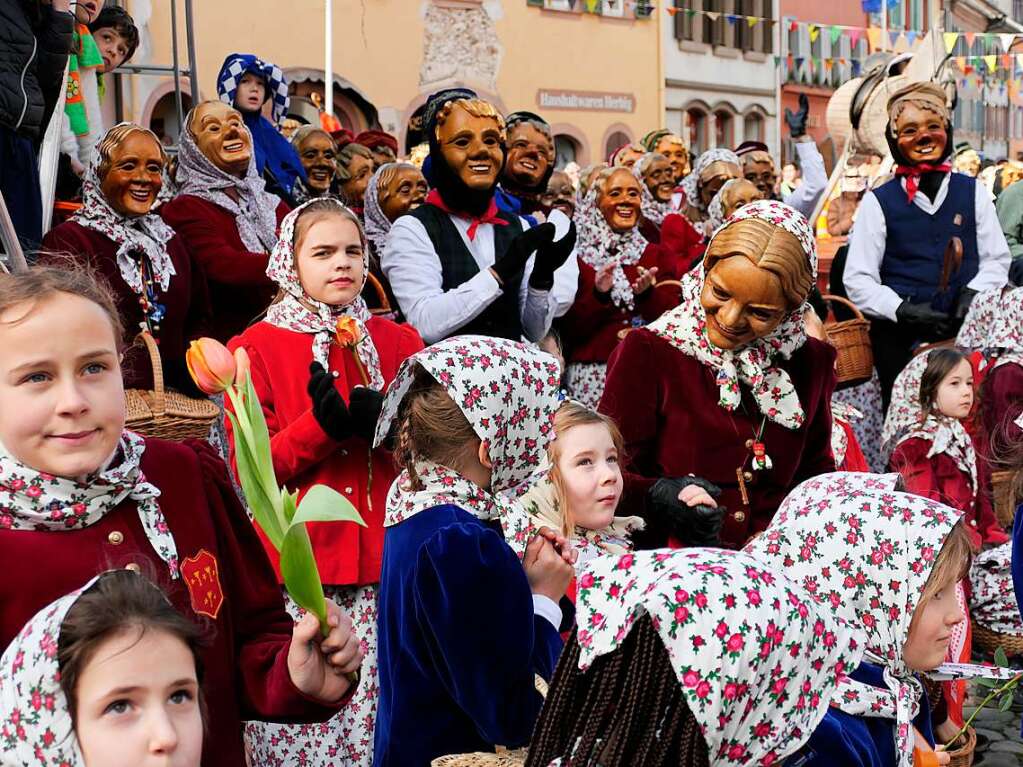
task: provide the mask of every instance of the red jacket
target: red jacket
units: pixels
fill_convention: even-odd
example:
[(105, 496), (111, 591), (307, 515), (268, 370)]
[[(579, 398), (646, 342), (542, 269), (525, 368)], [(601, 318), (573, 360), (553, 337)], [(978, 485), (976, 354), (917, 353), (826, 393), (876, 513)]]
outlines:
[[(313, 484), (325, 484), (347, 497), (360, 512), (368, 527), (349, 522), (307, 524), (322, 581), (332, 585), (361, 585), (379, 582), (383, 542), (383, 518), (387, 493), (396, 474), (391, 454), (382, 448), (372, 451), (371, 507), (367, 502), (369, 446), (361, 437), (353, 437), (340, 444), (325, 434), (312, 412), (307, 387), (312, 356), (312, 334), (300, 333), (259, 322), (228, 343), (232, 350), (243, 346), (250, 356), (253, 385), (262, 405), (271, 438), (271, 453), (278, 482), (303, 495)], [(391, 383), (402, 361), (424, 347), (416, 329), (374, 316), (365, 324), (378, 352), (385, 384)], [(352, 352), (332, 343), (328, 362), (331, 370), (338, 371), (337, 388), (347, 402), (352, 388), (363, 383)], [(256, 526), (271, 561), (280, 579), (279, 558), (275, 548)], [(231, 438), (231, 455), (234, 462), (234, 446)]]
[[(606, 293), (602, 298), (595, 291), (596, 270), (579, 259), (579, 285), (574, 303), (561, 322), (561, 334), (568, 362), (606, 362), (619, 341), (618, 332), (632, 327), (632, 317), (637, 314), (646, 324), (657, 319), (663, 311), (677, 304), (677, 290), (652, 287), (635, 297), (635, 309), (631, 312), (617, 306)], [(663, 259), (663, 247), (648, 243), (641, 258), (636, 264), (622, 267), (630, 284), (639, 278), (639, 266), (648, 269), (659, 266)]]
[[(212, 310), (211, 335), (223, 343), (240, 333), (266, 310), (276, 293), (276, 285), (265, 275), (270, 254), (249, 252), (243, 244), (233, 214), (213, 203), (192, 195), (179, 195), (161, 207), (160, 212), (165, 221), (176, 230), (194, 261), (200, 265), (206, 276)], [(276, 210), (278, 226), (290, 209), (281, 201)]]
[(620, 513), (644, 516), (647, 490), (661, 477), (681, 477), (691, 473), (717, 484), (723, 491), (718, 503), (727, 508), (721, 539), (723, 547), (740, 548), (752, 534), (764, 530), (787, 493), (801, 481), (836, 469), (831, 449), (831, 397), (836, 384), (834, 348), (812, 338), (779, 366), (789, 373), (807, 419), (799, 430), (791, 430), (766, 420), (762, 439), (774, 465), (771, 470), (752, 472), (746, 483), (751, 506), (744, 510), (735, 469), (750, 466), (752, 438), (762, 419), (753, 398), (743, 391), (742, 407), (730, 412), (719, 405), (719, 389), (712, 370), (699, 361), (679, 351), (666, 340), (643, 328), (628, 334), (609, 359), (605, 389), (598, 409), (613, 418), (622, 431), (627, 459), (624, 494)]
[(208, 642), (202, 648), (207, 726), (202, 765), (206, 767), (246, 767), (241, 720), (260, 719), (287, 722), (321, 722), (333, 715), (338, 707), (321, 705), (302, 695), (291, 682), (286, 661), (293, 624), (284, 607), (281, 592), (258, 539), (229, 482), (225, 466), (208, 445), (193, 440), (183, 444), (147, 439), (141, 467), (147, 479), (162, 491), (158, 502), (173, 535), (183, 570), (187, 571), (189, 558), (215, 562), (217, 585), (210, 588), (211, 600), (203, 604), (204, 591), (181, 578), (170, 581), (166, 566), (146, 539), (134, 501), (125, 501), (89, 528), (71, 531), (0, 530), (0, 561), (9, 572), (21, 575), (0, 581), (0, 649), (5, 648), (30, 618), (47, 604), (80, 587), (105, 570), (137, 563), (164, 588), (170, 600), (183, 615), (205, 627)]
[[(990, 501), (984, 493), (976, 493), (973, 489), (969, 475), (962, 471), (951, 457), (942, 453), (928, 458), (927, 454), (931, 446), (931, 441), (921, 437), (914, 437), (902, 441), (894, 450), (889, 462), (890, 468), (903, 476), (908, 491), (946, 504), (963, 512), (971, 538), (978, 550), (982, 542), (999, 544), (1009, 541), (1008, 536), (996, 521)], [(991, 484), (985, 467), (978, 461), (978, 484), (982, 487)]]
[[(125, 282), (117, 265), (116, 254), (118, 246), (106, 236), (71, 220), (51, 229), (44, 238), (39, 263), (59, 264), (64, 255), (70, 255), (103, 276), (113, 291), (124, 331), (125, 355), (121, 365), (126, 388), (153, 389), (152, 367), (149, 356), (141, 346), (129, 349), (144, 319), (139, 297)], [(167, 251), (176, 273), (171, 279), (166, 293), (160, 292), (157, 300), (165, 307), (166, 313), (154, 335), (160, 347), (166, 385), (193, 396), (201, 396), (187, 373), (184, 356), (189, 342), (209, 333), (210, 308), (205, 279), (190, 257), (179, 237), (174, 237), (167, 244)]]
[(663, 221), (660, 231), (660, 240), (664, 253), (664, 258), (658, 279), (679, 279), (692, 268), (693, 264), (701, 259), (705, 248), (705, 237), (681, 214), (669, 214)]

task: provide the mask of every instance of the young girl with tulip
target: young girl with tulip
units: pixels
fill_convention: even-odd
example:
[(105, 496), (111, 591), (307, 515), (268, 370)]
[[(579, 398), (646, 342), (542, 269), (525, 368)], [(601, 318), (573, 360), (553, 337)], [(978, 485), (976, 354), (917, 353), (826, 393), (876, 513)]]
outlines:
[[(371, 446), (385, 387), (393, 378), (403, 360), (423, 347), (414, 328), (370, 315), (361, 295), (368, 273), (368, 252), (361, 224), (351, 211), (333, 198), (319, 198), (292, 211), (283, 221), (280, 238), (271, 255), (267, 273), (280, 289), (265, 318), (229, 342), (229, 348), (249, 359), (252, 386), (261, 403), (270, 436), (270, 450), (277, 481), (303, 497), (314, 484), (331, 487), (356, 506), (367, 526), (348, 522), (311, 522), (307, 528), (327, 595), (353, 617), (366, 657), (360, 686), (352, 702), (326, 727), (255, 723), (247, 729), (254, 760), (259, 764), (293, 763), (301, 752), (321, 767), (371, 764), (376, 702), (376, 611), (383, 542), (383, 520), (387, 491), (396, 474), (389, 452)], [(282, 574), (277, 550), (257, 521), (257, 529), (278, 575)], [(232, 460), (238, 460), (232, 443)]]
[(33, 614), (112, 566), (157, 573), (173, 606), (186, 618), (200, 624), (208, 638), (200, 653), (206, 676), (206, 719), (211, 737), (204, 742), (204, 766), (244, 767), (242, 720), (322, 721), (332, 716), (351, 695), (351, 682), (344, 674), (359, 668), (363, 656), (348, 618), (335, 605), (328, 605), (328, 637), (320, 638), (321, 627), (312, 615), (294, 624), (286, 612), (272, 569), (244, 511), (233, 491), (224, 464), (204, 442), (172, 443), (124, 431), (124, 395), (119, 361), (121, 327), (111, 295), (87, 271), (38, 267), (13, 276), (0, 274), (0, 484), (4, 489), (0, 513), (0, 559), (11, 572), (31, 573), (31, 578), (6, 578), (0, 586), (0, 648), (6, 648)]

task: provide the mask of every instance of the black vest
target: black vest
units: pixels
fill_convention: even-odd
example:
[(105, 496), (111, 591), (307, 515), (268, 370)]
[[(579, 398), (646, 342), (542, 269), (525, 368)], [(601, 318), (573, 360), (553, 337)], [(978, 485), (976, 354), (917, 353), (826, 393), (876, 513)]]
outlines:
[[(479, 267), (448, 214), (431, 204), (423, 204), (409, 214), (422, 223), (434, 248), (442, 268), (442, 287), (445, 292), (458, 287), (480, 272)], [(472, 334), (520, 340), (522, 335), (519, 295), (523, 272), (521, 271), (503, 285), (501, 294), (479, 315), (450, 335)], [(516, 215), (499, 210), (498, 216), (509, 223), (505, 226), (494, 225), (495, 261), (501, 258), (507, 251), (512, 241), (523, 231), (521, 223)]]

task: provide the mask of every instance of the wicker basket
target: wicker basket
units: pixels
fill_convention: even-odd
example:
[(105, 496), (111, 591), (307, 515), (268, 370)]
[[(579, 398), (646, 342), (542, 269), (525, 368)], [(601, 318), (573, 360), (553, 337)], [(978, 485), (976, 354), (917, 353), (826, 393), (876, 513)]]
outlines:
[(985, 627), (974, 621), (971, 626), (973, 644), (975, 648), (993, 656), (994, 652), (1001, 647), (1009, 657), (1016, 657), (1023, 656), (1023, 636), (1013, 634), (999, 633)]
[(947, 752), (950, 757), (950, 767), (971, 767), (974, 760), (974, 754), (977, 743), (977, 738), (976, 733), (973, 727), (968, 727), (962, 738), (965, 738), (965, 743), (958, 748)]
[(1015, 472), (1011, 471), (994, 471), (991, 475), (993, 504), (996, 517), (999, 523), (1007, 530), (1012, 530), (1017, 501), (1012, 489)]
[(367, 272), (367, 282), (373, 289), (377, 296), (379, 307), (370, 310), (372, 315), (391, 315), (395, 312), (390, 305), (387, 293), (379, 279), (369, 272)]
[(194, 399), (173, 391), (165, 392), (161, 356), (156, 342), (149, 332), (144, 331), (138, 335), (148, 351), (152, 365), (154, 390), (129, 389), (125, 391), (126, 409), (126, 428), (146, 436), (172, 440), (181, 440), (191, 438), (203, 439), (207, 436), (212, 424), (220, 415), (220, 409), (208, 399)]
[(848, 387), (869, 381), (873, 372), (873, 361), (872, 350), (869, 334), (870, 323), (853, 303), (844, 298), (834, 295), (823, 295), (825, 300), (838, 302), (850, 308), (856, 316), (851, 320), (825, 322), (824, 326), (828, 339), (837, 351), (836, 370), (838, 383)]

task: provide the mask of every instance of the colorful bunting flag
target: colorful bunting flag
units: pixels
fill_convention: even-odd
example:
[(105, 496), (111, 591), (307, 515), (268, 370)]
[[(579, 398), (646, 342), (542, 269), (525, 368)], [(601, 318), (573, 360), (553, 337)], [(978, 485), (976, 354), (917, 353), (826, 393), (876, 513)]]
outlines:
[(996, 55), (991, 54), (983, 56), (984, 61), (988, 67), (989, 71), (993, 72), (996, 67)]
[(1008, 54), (1015, 40), (1015, 34), (1009, 33), (999, 33), (998, 37), (1002, 45), (1003, 51)]
[(946, 53), (951, 53), (959, 37), (959, 33), (953, 32), (945, 32), (943, 35), (946, 51)]
[(842, 30), (839, 26), (835, 25), (831, 25), (829, 29), (830, 39), (832, 46), (834, 46), (842, 35)]
[(871, 50), (875, 51), (880, 48), (880, 44), (881, 30), (878, 28), (872, 27), (867, 29), (867, 35)]
[(812, 43), (816, 41), (819, 35), (819, 27), (813, 24), (808, 25), (810, 42)]

